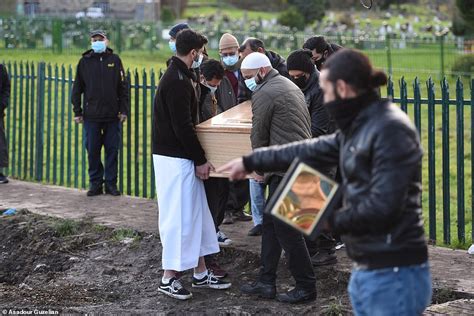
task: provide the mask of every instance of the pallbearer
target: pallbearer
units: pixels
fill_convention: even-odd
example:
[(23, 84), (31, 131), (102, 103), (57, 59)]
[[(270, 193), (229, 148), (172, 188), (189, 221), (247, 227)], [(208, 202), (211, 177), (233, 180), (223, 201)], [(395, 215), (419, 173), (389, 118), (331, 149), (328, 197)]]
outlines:
[(203, 50), (207, 40), (204, 36), (192, 30), (188, 29), (180, 32), (176, 40), (177, 55), (172, 57), (170, 65), (160, 81), (154, 103), (153, 144), (153, 156), (159, 211), (159, 230), (163, 248), (162, 257), (162, 264), (164, 271), (159, 291), (174, 298), (183, 300), (191, 298), (192, 294), (186, 289), (177, 277), (177, 272), (194, 269), (193, 287), (220, 289), (230, 288), (230, 283), (220, 280), (208, 271), (204, 260), (204, 256), (220, 252), (213, 220), (207, 203), (203, 181), (209, 178), (209, 174), (213, 167), (206, 157), (195, 131), (194, 125), (198, 120), (198, 102), (193, 85), (195, 73), (192, 69), (200, 67), (203, 57)]

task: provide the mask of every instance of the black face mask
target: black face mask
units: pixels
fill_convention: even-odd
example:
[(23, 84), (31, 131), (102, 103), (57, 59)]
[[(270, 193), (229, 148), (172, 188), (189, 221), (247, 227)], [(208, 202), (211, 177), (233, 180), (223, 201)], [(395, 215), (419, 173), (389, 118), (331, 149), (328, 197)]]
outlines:
[(315, 60), (315, 64), (318, 70), (321, 71), (321, 69), (326, 59), (327, 58), (322, 57), (322, 58), (316, 61)]
[(305, 88), (307, 84), (308, 79), (304, 75), (297, 78), (291, 77), (291, 80), (301, 89)]

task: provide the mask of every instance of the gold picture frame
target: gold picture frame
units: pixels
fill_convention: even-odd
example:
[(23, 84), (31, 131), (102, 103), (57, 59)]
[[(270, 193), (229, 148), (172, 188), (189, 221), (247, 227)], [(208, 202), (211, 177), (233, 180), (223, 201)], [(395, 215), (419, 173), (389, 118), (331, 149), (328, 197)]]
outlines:
[(340, 201), (340, 191), (339, 184), (322, 173), (306, 164), (297, 160), (295, 160), (290, 167), (275, 193), (269, 201), (266, 208), (266, 212), (283, 222), (311, 238), (315, 238), (322, 232), (324, 220), (333, 212)]

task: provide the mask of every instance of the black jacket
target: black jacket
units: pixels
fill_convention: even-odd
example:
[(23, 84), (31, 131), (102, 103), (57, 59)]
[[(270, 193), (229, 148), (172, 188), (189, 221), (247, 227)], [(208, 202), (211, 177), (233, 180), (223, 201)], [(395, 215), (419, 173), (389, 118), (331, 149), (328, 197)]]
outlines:
[[(287, 78), (290, 78), (287, 68), (286, 61), (283, 57), (276, 53), (272, 51), (266, 51), (265, 54), (269, 59), (273, 68), (277, 70), (281, 75)], [(237, 99), (239, 104), (246, 101), (250, 100), (253, 92), (249, 90), (245, 84), (245, 80), (241, 74), (239, 74), (239, 80), (238, 95)]]
[(417, 130), (403, 112), (395, 106), (386, 101), (378, 101), (365, 108), (356, 118), (345, 135), (339, 131), (331, 135), (288, 145), (259, 150), (244, 158), (244, 164), (247, 170), (285, 170), (296, 157), (316, 167), (329, 165), (339, 162), (343, 180), (343, 208), (337, 212), (332, 221), (332, 227), (336, 233), (341, 233), (349, 256), (358, 263), (372, 269), (420, 264), (427, 260), (427, 248), (424, 234), (421, 205), (421, 182), (422, 150)]
[[(118, 113), (128, 115), (128, 84), (126, 80), (122, 63), (118, 55), (114, 54), (112, 50), (107, 48), (106, 52), (99, 54), (95, 53), (91, 50), (86, 51), (83, 55), (78, 64), (72, 92), (72, 103), (75, 116), (83, 116), (85, 120), (98, 121), (109, 121), (118, 120)], [(81, 96), (84, 93), (84, 104), (82, 107)]]
[(305, 96), (306, 103), (307, 103), (311, 118), (311, 130), (313, 138), (332, 133), (335, 131), (335, 124), (331, 120), (328, 112), (324, 106), (323, 93), (320, 87), (319, 82), (319, 71), (315, 70), (311, 75), (308, 81), (306, 86), (302, 90)]
[(176, 57), (172, 57), (172, 61), (160, 81), (157, 90), (154, 102), (153, 143), (153, 153), (160, 155), (193, 160), (196, 166), (202, 165), (207, 162), (204, 151), (197, 137), (194, 125), (198, 120), (198, 100), (192, 82), (196, 80), (194, 72), (189, 69), (183, 61)]
[(0, 64), (0, 117), (3, 117), (5, 113), (5, 109), (8, 107), (10, 94), (10, 80), (6, 69), (4, 65)]

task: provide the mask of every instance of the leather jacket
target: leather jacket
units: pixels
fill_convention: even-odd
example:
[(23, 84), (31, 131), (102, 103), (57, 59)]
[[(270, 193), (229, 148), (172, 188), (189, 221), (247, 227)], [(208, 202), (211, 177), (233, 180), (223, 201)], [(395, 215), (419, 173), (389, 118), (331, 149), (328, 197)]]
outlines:
[(247, 171), (258, 170), (263, 171), (286, 170), (296, 157), (317, 168), (332, 165), (338, 163), (341, 170), (343, 197), (342, 206), (330, 220), (330, 225), (335, 232), (341, 234), (349, 256), (358, 264), (369, 269), (412, 265), (425, 263), (428, 257), (423, 225), (421, 203), (421, 170), (423, 153), (417, 131), (404, 112), (386, 100), (377, 100), (362, 110), (351, 124), (349, 129), (344, 133), (339, 130), (334, 134), (286, 145), (257, 150), (244, 158), (244, 164)]

